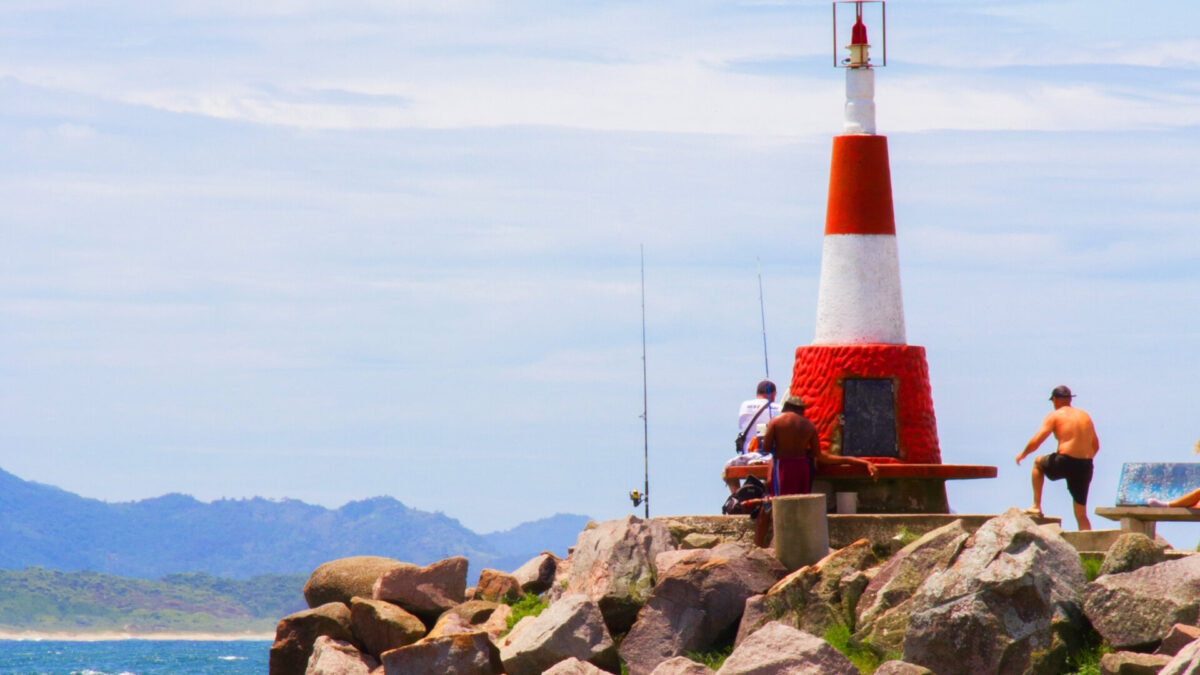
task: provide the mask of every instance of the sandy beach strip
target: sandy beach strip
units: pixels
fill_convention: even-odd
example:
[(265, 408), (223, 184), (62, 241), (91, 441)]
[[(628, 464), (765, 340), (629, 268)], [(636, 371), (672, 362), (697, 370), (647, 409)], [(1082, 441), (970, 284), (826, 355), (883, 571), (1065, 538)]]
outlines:
[(172, 632), (150, 633), (134, 633), (114, 631), (86, 632), (52, 632), (0, 630), (0, 641), (73, 641), (80, 642), (137, 640), (162, 641), (274, 641), (275, 633), (192, 633)]

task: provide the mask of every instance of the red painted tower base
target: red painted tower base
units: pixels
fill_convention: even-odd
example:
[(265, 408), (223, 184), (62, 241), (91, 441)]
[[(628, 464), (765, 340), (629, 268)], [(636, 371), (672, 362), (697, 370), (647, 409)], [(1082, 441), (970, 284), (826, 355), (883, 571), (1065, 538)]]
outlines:
[(842, 454), (845, 395), (845, 380), (853, 378), (891, 381), (895, 404), (894, 413), (897, 454), (893, 457), (885, 453), (854, 453), (882, 463), (897, 461), (915, 464), (940, 464), (941, 458), (927, 365), (924, 348), (919, 346), (871, 344), (867, 345), (812, 345), (797, 348), (790, 394), (802, 397), (808, 405), (804, 414), (817, 425), (822, 445), (833, 454)]

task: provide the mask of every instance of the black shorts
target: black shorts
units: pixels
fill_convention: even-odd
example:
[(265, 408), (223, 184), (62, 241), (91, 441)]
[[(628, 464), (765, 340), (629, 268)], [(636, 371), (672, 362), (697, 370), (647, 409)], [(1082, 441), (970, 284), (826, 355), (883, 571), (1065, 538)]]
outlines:
[(1066, 478), (1068, 490), (1076, 504), (1086, 505), (1089, 488), (1093, 473), (1093, 459), (1080, 459), (1059, 453), (1055, 453), (1039, 459), (1041, 469), (1046, 477), (1053, 481)]

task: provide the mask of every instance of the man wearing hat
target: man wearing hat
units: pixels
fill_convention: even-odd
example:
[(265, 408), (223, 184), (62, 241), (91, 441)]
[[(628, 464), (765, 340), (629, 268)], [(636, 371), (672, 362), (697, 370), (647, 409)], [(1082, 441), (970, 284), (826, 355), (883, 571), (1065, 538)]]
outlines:
[(1058, 445), (1056, 453), (1040, 456), (1034, 461), (1032, 473), (1033, 505), (1025, 512), (1038, 517), (1042, 517), (1041, 498), (1044, 479), (1057, 480), (1066, 479), (1068, 490), (1073, 500), (1074, 514), (1080, 531), (1091, 530), (1086, 507), (1087, 497), (1093, 473), (1093, 458), (1099, 450), (1099, 443), (1092, 419), (1086, 412), (1071, 405), (1073, 395), (1068, 386), (1060, 385), (1052, 390), (1050, 398), (1055, 409), (1045, 417), (1037, 432), (1016, 459), (1017, 464), (1041, 445), (1052, 432)]
[[(772, 455), (769, 486), (771, 496), (806, 494), (811, 492), (813, 476), (817, 465), (844, 464), (858, 464), (866, 467), (869, 476), (876, 480), (879, 469), (871, 462), (860, 458), (829, 455), (821, 451), (819, 433), (814, 424), (803, 414), (807, 404), (798, 396), (789, 396), (784, 402), (781, 413), (768, 424), (764, 437), (761, 451)], [(771, 527), (771, 514), (769, 509), (763, 509), (756, 520), (755, 543), (763, 547)]]

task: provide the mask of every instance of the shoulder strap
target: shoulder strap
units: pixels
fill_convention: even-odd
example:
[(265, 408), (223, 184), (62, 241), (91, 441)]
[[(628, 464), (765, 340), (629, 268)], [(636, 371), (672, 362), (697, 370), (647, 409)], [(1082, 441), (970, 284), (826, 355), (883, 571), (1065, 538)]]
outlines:
[(746, 428), (742, 432), (743, 435), (748, 435), (749, 430), (754, 426), (755, 422), (762, 413), (765, 410), (770, 407), (771, 403), (769, 400), (766, 400), (766, 404), (760, 407), (758, 411), (754, 415), (749, 422)]

